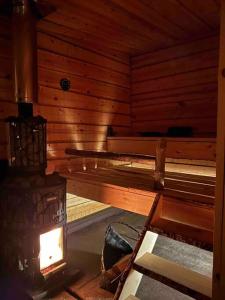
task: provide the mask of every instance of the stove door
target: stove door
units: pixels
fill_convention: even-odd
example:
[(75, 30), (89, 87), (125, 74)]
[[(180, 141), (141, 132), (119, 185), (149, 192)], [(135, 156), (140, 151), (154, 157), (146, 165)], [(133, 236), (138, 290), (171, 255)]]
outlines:
[(40, 269), (41, 271), (63, 259), (63, 254), (64, 256), (63, 249), (63, 227), (60, 227), (40, 235)]

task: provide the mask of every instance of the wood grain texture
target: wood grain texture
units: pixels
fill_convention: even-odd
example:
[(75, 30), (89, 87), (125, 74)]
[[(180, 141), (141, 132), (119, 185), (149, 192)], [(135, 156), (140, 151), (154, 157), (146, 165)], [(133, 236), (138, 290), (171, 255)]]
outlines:
[(152, 278), (160, 281), (166, 285), (171, 287), (180, 292), (189, 296), (193, 297), (198, 300), (210, 300), (212, 295), (212, 280), (211, 278), (192, 270), (174, 262), (168, 260), (159, 256), (147, 252), (136, 260), (134, 265), (134, 269), (139, 271), (139, 272), (143, 273)]
[(198, 0), (195, 2), (191, 0), (185, 1), (171, 0), (147, 1), (149, 0), (138, 1), (132, 0), (128, 1), (122, 0), (94, 0), (90, 2), (78, 0), (70, 0), (66, 1), (54, 0), (50, 1), (58, 8), (55, 13), (51, 14), (40, 23), (39, 28), (44, 31), (47, 26), (48, 33), (55, 34), (59, 32), (64, 39), (68, 39), (83, 47), (88, 47), (112, 57), (119, 61), (124, 53), (132, 55), (136, 55), (158, 50), (183, 43), (187, 41), (210, 36), (218, 32), (219, 26), (219, 5), (213, 0), (208, 0), (204, 1)]
[(97, 299), (104, 299), (113, 300), (113, 294), (101, 288), (100, 287), (101, 274), (90, 274), (90, 269), (89, 272), (74, 283), (71, 283), (68, 287), (68, 291), (73, 294), (78, 295), (79, 300), (80, 299), (88, 299), (92, 300)]
[[(48, 23), (40, 21), (38, 25), (38, 78), (39, 88), (38, 103), (34, 105), (34, 113), (41, 115), (48, 120), (47, 134), (49, 167), (52, 171), (70, 158), (64, 154), (65, 147), (75, 147), (76, 149), (97, 150), (105, 149), (107, 129), (107, 125), (112, 125), (114, 134), (122, 135), (130, 132), (130, 112), (129, 95), (130, 77), (127, 54), (114, 57), (113, 53), (107, 54), (102, 51), (83, 47), (63, 38), (58, 31), (59, 27), (50, 26), (48, 31)], [(3, 121), (10, 115), (17, 115), (17, 108), (13, 98), (11, 42), (9, 29), (5, 31), (5, 27), (9, 28), (9, 20), (0, 17), (1, 26), (0, 31), (0, 126), (1, 131), (0, 142), (0, 158), (7, 158), (7, 144), (9, 139), (6, 133), (6, 126)], [(66, 92), (61, 89), (59, 81), (63, 78), (68, 78), (71, 83), (71, 90)], [(54, 160), (56, 163), (54, 168)]]
[(72, 185), (71, 181), (68, 179), (68, 188), (69, 192), (81, 195), (81, 194), (87, 198), (97, 201), (101, 202), (108, 205), (132, 212), (133, 212), (147, 216), (147, 208), (150, 208), (154, 197), (151, 198), (151, 194), (142, 195), (134, 192), (130, 189), (121, 190), (114, 187), (106, 186), (105, 185), (92, 180), (88, 182), (88, 181), (80, 179), (77, 180), (74, 178), (76, 181), (76, 185)]
[[(215, 182), (211, 184), (206, 183), (206, 178), (211, 181), (210, 177), (193, 176), (189, 174), (189, 178), (183, 176), (179, 173), (180, 178), (169, 172), (166, 172), (165, 189), (153, 217), (151, 224), (151, 230), (176, 238), (181, 237), (183, 241), (208, 249), (212, 250), (213, 242), (214, 218), (214, 198), (213, 191), (215, 186)], [(68, 192), (116, 207), (144, 215), (148, 215), (156, 193), (151, 186), (151, 181), (153, 174), (149, 169), (144, 173), (130, 167), (125, 168), (118, 167), (104, 168), (98, 167), (94, 169), (74, 170), (70, 166), (70, 171), (62, 173), (68, 178)], [(183, 189), (184, 185), (187, 190)], [(170, 191), (174, 192), (171, 195)]]
[[(181, 159), (198, 160), (204, 160), (215, 161), (216, 155), (216, 140), (213, 138), (167, 138), (166, 157), (173, 158)], [(107, 148), (109, 151), (129, 153), (138, 153), (148, 155), (155, 155), (156, 146), (160, 138), (142, 137), (112, 137), (107, 139)]]
[(131, 112), (133, 129), (135, 133), (147, 132), (149, 131), (162, 133), (166, 133), (169, 127), (176, 126), (189, 126), (193, 128), (193, 133), (198, 136), (205, 135), (215, 135), (216, 129), (217, 103), (217, 86), (218, 52), (218, 36), (214, 36), (206, 39), (199, 40), (181, 45), (139, 56), (133, 57), (131, 61), (132, 67), (132, 84), (131, 88), (132, 106)]
[(49, 299), (54, 300), (74, 300), (78, 299), (74, 297), (67, 292), (65, 291), (63, 291), (58, 294), (54, 296), (50, 296), (52, 297)]
[(215, 221), (214, 253), (213, 278), (213, 300), (222, 300), (225, 296), (225, 281), (224, 277), (225, 273), (224, 269), (225, 263), (224, 255), (225, 251), (225, 245), (224, 241), (225, 231), (225, 198), (224, 200), (225, 192), (224, 188), (225, 176), (225, 129), (224, 125), (225, 111), (225, 79), (222, 72), (224, 71), (225, 65), (225, 54), (224, 56), (225, 48), (225, 0), (221, 0), (221, 13), (220, 36), (219, 61), (218, 78), (218, 107), (217, 130), (217, 162), (216, 166), (217, 170), (216, 191)]
[(168, 196), (164, 195), (160, 200), (156, 210), (155, 214), (151, 223), (152, 230), (156, 230), (156, 232), (160, 232), (168, 236), (175, 237), (181, 237), (181, 240), (193, 244), (195, 244), (204, 248), (212, 250), (213, 246), (214, 215), (214, 210), (213, 206), (209, 205), (209, 206), (200, 204), (196, 202), (189, 201), (176, 197), (179, 195), (173, 195), (173, 197)]

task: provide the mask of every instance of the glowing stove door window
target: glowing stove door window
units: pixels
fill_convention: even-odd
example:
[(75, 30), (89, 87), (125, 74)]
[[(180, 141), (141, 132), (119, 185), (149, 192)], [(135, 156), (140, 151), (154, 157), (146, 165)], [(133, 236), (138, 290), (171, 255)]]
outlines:
[(40, 270), (42, 270), (59, 261), (64, 258), (63, 257), (63, 228), (56, 228), (58, 229), (50, 230), (52, 231), (40, 235)]

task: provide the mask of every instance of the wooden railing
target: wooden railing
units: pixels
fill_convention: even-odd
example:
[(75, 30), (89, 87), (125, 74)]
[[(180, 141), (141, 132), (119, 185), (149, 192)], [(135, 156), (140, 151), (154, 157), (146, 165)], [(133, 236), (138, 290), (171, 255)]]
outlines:
[(158, 141), (156, 148), (155, 155), (156, 156), (131, 153), (126, 153), (99, 151), (90, 151), (71, 149), (69, 148), (65, 150), (65, 154), (73, 155), (77, 157), (94, 158), (113, 160), (121, 161), (126, 162), (134, 162), (142, 164), (146, 164), (150, 161), (155, 161), (155, 168), (153, 177), (149, 175), (149, 181), (151, 185), (152, 183), (152, 188), (158, 190), (163, 189), (164, 185), (165, 169), (166, 147), (166, 140), (162, 139)]

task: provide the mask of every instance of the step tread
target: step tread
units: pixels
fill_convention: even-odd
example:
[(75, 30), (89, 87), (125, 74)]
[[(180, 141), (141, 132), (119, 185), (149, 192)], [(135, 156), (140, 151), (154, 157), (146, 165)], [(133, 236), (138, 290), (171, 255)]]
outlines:
[(131, 295), (130, 295), (125, 299), (128, 300), (138, 300), (140, 299), (135, 296)]
[(164, 277), (172, 281), (190, 289), (208, 297), (212, 297), (212, 280), (211, 278), (199, 273), (189, 269), (176, 263), (150, 253), (145, 253), (139, 258), (135, 261), (134, 270), (136, 265), (144, 269)]

